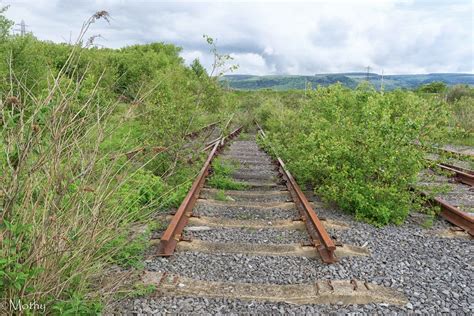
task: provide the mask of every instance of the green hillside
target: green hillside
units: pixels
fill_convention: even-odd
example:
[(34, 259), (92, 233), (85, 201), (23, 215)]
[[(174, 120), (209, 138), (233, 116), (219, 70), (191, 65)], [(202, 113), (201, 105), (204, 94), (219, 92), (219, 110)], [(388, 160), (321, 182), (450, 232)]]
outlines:
[[(318, 74), (312, 76), (301, 76), (295, 75), (291, 76), (283, 75), (262, 76), (244, 75), (228, 75), (223, 78), (224, 85), (228, 85), (230, 88), (244, 90), (270, 89), (277, 90), (304, 89), (305, 82), (314, 87), (319, 85), (326, 86), (339, 82), (348, 87), (353, 88), (362, 82), (367, 80), (367, 73), (357, 73)], [(439, 81), (446, 83), (447, 85), (464, 84), (474, 85), (474, 74), (442, 73), (436, 74), (395, 75), (387, 75), (383, 76), (383, 86), (385, 90), (392, 90), (397, 88), (408, 89), (412, 89), (424, 84)], [(375, 73), (370, 73), (368, 77), (371, 84), (380, 89), (382, 82), (382, 76)]]

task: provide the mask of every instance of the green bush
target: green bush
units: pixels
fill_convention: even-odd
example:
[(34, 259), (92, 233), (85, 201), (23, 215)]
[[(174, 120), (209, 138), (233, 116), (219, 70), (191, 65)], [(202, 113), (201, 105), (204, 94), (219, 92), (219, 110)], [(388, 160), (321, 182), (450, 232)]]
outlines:
[(364, 86), (352, 91), (337, 84), (326, 88), (319, 88), (309, 94), (307, 102), (296, 108), (274, 107), (269, 117), (268, 104), (263, 104), (264, 108), (259, 117), (268, 131), (269, 141), (299, 181), (313, 185), (316, 191), (327, 200), (336, 202), (342, 209), (354, 213), (356, 217), (377, 225), (385, 225), (389, 223), (399, 224), (403, 222), (410, 209), (418, 207), (410, 188), (424, 164), (423, 152), (415, 143), (439, 140), (443, 133), (443, 126), (447, 125), (448, 116), (444, 102), (430, 102), (410, 92), (397, 91), (381, 94)]
[[(83, 37), (74, 46), (41, 41), (32, 36), (15, 36), (7, 34), (10, 22), (4, 18), (0, 9), (0, 123), (2, 127), (0, 141), (0, 171), (2, 182), (0, 225), (0, 297), (7, 299), (26, 298), (47, 303), (53, 309), (46, 312), (65, 314), (93, 314), (100, 310), (100, 303), (110, 298), (110, 293), (101, 292), (96, 282), (112, 263), (138, 268), (146, 237), (131, 238), (132, 226), (147, 221), (152, 213), (180, 204), (199, 168), (204, 138), (191, 143), (184, 135), (215, 121), (229, 117), (235, 101), (225, 95), (215, 80), (186, 66), (179, 54), (180, 48), (172, 44), (156, 43), (113, 49), (84, 48)], [(101, 12), (90, 18), (88, 26), (106, 13)], [(137, 148), (138, 155), (126, 155)]]

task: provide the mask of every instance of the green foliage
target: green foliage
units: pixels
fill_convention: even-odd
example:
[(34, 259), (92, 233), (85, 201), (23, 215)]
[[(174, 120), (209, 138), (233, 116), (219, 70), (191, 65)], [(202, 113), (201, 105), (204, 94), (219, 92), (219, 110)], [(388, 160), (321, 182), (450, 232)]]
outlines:
[(13, 26), (14, 22), (6, 18), (4, 15), (8, 8), (8, 6), (3, 6), (5, 7), (0, 7), (0, 42), (4, 40), (7, 36), (9, 33), (11, 27)]
[(103, 307), (102, 303), (97, 300), (91, 300), (86, 297), (82, 294), (78, 293), (70, 293), (66, 299), (60, 300), (53, 300), (49, 303), (46, 303), (47, 307), (51, 305), (51, 309), (54, 314), (61, 315), (99, 315)]
[(427, 218), (422, 224), (422, 227), (426, 229), (432, 228), (433, 224), (433, 217), (431, 217)]
[(250, 134), (243, 132), (242, 131), (239, 135), (238, 139), (243, 141), (247, 141), (251, 139), (251, 138)]
[(217, 191), (214, 198), (219, 201), (226, 201), (227, 199), (227, 195), (226, 197), (225, 192), (224, 190), (221, 190)]
[(143, 169), (139, 169), (119, 188), (111, 199), (110, 202), (111, 207), (118, 207), (121, 209), (120, 213), (127, 213), (126, 219), (130, 221), (135, 221), (144, 218), (150, 214), (143, 209), (146, 208), (150, 209), (157, 206), (159, 202), (158, 200), (162, 197), (168, 188), (167, 186), (160, 177), (156, 176), (151, 172)]
[(418, 90), (419, 91), (425, 93), (441, 93), (447, 90), (447, 85), (443, 82), (430, 82), (432, 83), (425, 84), (419, 87)]
[(210, 48), (210, 52), (214, 58), (210, 75), (212, 77), (214, 76), (218, 78), (222, 76), (228, 72), (232, 72), (238, 69), (238, 65), (230, 64), (233, 59), (233, 57), (228, 54), (222, 54), (218, 52), (217, 45), (217, 40), (205, 34), (203, 36)]
[(135, 284), (133, 292), (128, 296), (133, 297), (140, 297), (148, 295), (153, 293), (157, 290), (156, 285), (148, 284), (149, 285), (141, 284)]
[(203, 67), (198, 58), (194, 59), (190, 66), (192, 70), (193, 70), (197, 77), (200, 77), (204, 75), (207, 75), (206, 69)]
[(211, 122), (223, 121), (235, 107), (235, 100), (227, 96), (216, 81), (203, 72), (197, 73), (197, 64), (191, 70), (179, 55), (181, 49), (172, 44), (154, 43), (115, 49), (102, 49), (83, 47), (83, 37), (74, 45), (43, 42), (31, 35), (23, 36), (7, 35), (10, 23), (0, 10), (0, 79), (0, 172), (2, 180), (2, 211), (0, 217), (0, 298), (28, 297), (42, 302), (48, 300), (54, 314), (95, 314), (101, 309), (98, 303), (109, 299), (110, 293), (103, 293), (96, 288), (96, 280), (112, 264), (139, 269), (149, 233), (133, 235), (133, 227), (146, 221), (153, 212), (179, 205), (187, 192), (203, 158), (201, 150), (206, 140), (201, 136), (193, 142), (184, 136)]
[(238, 182), (227, 176), (215, 175), (213, 175), (207, 182), (210, 187), (219, 189), (230, 190), (243, 190), (247, 188), (247, 187), (244, 183)]
[(141, 268), (143, 265), (143, 255), (149, 244), (148, 242), (150, 235), (150, 231), (147, 229), (145, 232), (141, 233), (131, 239), (127, 232), (120, 234), (105, 245), (103, 250), (106, 254), (109, 249), (120, 249), (120, 251), (116, 252), (108, 259), (109, 263), (116, 264), (124, 268), (134, 267), (135, 268)]
[(3, 233), (2, 238), (2, 247), (0, 250), (0, 294), (12, 288), (19, 291), (27, 285), (27, 281), (40, 273), (42, 269), (40, 267), (30, 268), (29, 265), (23, 262), (22, 258), (30, 251), (31, 245), (20, 243), (22, 236), (31, 234), (32, 224), (12, 223), (4, 219), (2, 223), (0, 223), (0, 229)]
[(448, 90), (446, 94), (446, 100), (448, 101), (448, 105), (452, 114), (451, 119), (448, 143), (461, 145), (474, 146), (474, 89), (466, 85), (456, 85)]
[(355, 213), (356, 217), (377, 225), (398, 224), (402, 223), (409, 211), (418, 205), (409, 189), (416, 180), (417, 174), (423, 167), (423, 151), (413, 143), (417, 141), (424, 142), (441, 139), (448, 117), (444, 102), (430, 102), (410, 92), (397, 91), (381, 94), (363, 85), (356, 90), (350, 90), (337, 85), (326, 88), (321, 88), (309, 94), (307, 102), (294, 109), (286, 107), (272, 107), (270, 102), (263, 103), (262, 108), (257, 110), (257, 117), (264, 123), (269, 135), (269, 141), (284, 160), (291, 171), (301, 183), (309, 183), (327, 200), (336, 202), (344, 210)]
[(238, 182), (232, 179), (231, 175), (238, 166), (239, 165), (234, 162), (225, 161), (218, 158), (213, 161), (212, 168), (212, 173), (211, 177), (207, 180), (207, 184), (211, 187), (218, 189), (225, 190), (242, 190), (248, 187), (244, 183)]
[(467, 97), (474, 98), (474, 88), (469, 86), (470, 85), (463, 85), (459, 84), (452, 87), (451, 87), (447, 93), (446, 97), (448, 102), (453, 102), (458, 100), (462, 98), (463, 97)]

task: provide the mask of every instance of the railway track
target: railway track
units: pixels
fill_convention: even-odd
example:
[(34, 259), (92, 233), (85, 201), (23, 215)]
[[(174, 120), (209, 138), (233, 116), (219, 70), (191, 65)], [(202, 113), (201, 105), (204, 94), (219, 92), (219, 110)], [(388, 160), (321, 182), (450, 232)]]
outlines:
[(189, 133), (185, 135), (186, 138), (190, 138), (193, 139), (197, 137), (200, 134), (207, 131), (211, 131), (215, 128), (216, 128), (219, 123), (219, 121), (217, 121), (209, 124), (195, 131)]
[[(281, 159), (274, 160), (258, 147), (253, 134), (246, 140), (233, 140), (230, 146), (225, 147), (241, 130), (237, 129), (227, 138), (212, 142), (208, 158), (185, 199), (170, 221), (160, 240), (155, 255), (169, 258), (169, 266), (164, 271), (148, 272), (143, 278), (145, 282), (155, 284), (162, 295), (170, 297), (189, 297), (234, 299), (248, 301), (281, 302), (296, 304), (360, 304), (379, 303), (401, 305), (406, 303), (405, 297), (398, 291), (362, 279), (318, 278), (306, 276), (299, 271), (297, 261), (302, 260), (311, 265), (336, 265), (341, 258), (364, 257), (371, 255), (367, 248), (342, 244), (332, 239), (325, 227), (336, 230), (349, 228), (340, 223), (319, 219), (315, 210), (320, 204), (307, 199)], [(245, 186), (242, 190), (221, 190), (207, 185), (208, 174), (212, 176), (212, 163), (218, 154), (220, 160), (237, 166), (230, 177)], [(191, 262), (193, 267), (207, 266), (213, 262), (219, 262), (227, 266), (208, 267), (214, 272), (194, 268), (186, 274), (181, 274)], [(295, 268), (285, 270), (280, 278), (270, 277), (270, 271), (280, 271), (286, 266)], [(234, 270), (248, 272), (243, 274)], [(242, 279), (236, 283), (235, 278)]]
[(463, 159), (474, 160), (474, 154), (471, 147), (467, 147), (465, 148), (464, 148), (456, 150), (440, 147), (434, 147), (435, 151), (459, 158)]
[[(474, 199), (470, 198), (472, 195), (474, 183), (474, 172), (472, 171), (458, 166), (445, 163), (439, 163), (435, 166), (443, 171), (450, 173), (452, 177), (458, 184), (451, 187), (451, 191), (443, 196), (430, 197), (430, 194), (426, 191), (421, 191), (422, 196), (429, 197), (430, 202), (440, 207), (441, 209), (440, 216), (463, 230), (471, 236), (474, 236), (474, 217), (472, 213), (469, 213), (462, 210), (462, 206), (455, 204), (460, 204), (459, 201), (461, 195), (470, 205), (463, 207), (469, 207), (474, 208)], [(448, 197), (454, 194), (454, 199)]]
[[(438, 235), (437, 229), (446, 227), (441, 221), (436, 223), (436, 230), (426, 232), (417, 225), (391, 226), (376, 228), (368, 224), (354, 221), (353, 217), (321, 203), (317, 196), (306, 194), (309, 199), (305, 201), (292, 186), (293, 179), (281, 159), (276, 161), (258, 147), (254, 135), (234, 139), (241, 130), (235, 130), (228, 138), (219, 137), (208, 143), (209, 156), (186, 199), (175, 213), (161, 218), (170, 222), (160, 241), (153, 238), (153, 245), (145, 262), (145, 269), (140, 276), (143, 285), (153, 285), (156, 289), (151, 296), (123, 301), (118, 308), (118, 313), (251, 314), (328, 314), (333, 312), (371, 314), (409, 314), (416, 311), (421, 314), (439, 314), (457, 310), (469, 314), (473, 310), (469, 302), (471, 281), (466, 268), (470, 263), (470, 240)], [(236, 190), (223, 190), (210, 186), (209, 178), (215, 173), (217, 155), (221, 164), (225, 162), (236, 166), (229, 178), (246, 186)], [(316, 225), (322, 225), (335, 247), (334, 251), (326, 250), (320, 233), (314, 231)], [(319, 224), (310, 218), (310, 210), (327, 218), (319, 218)]]
[[(279, 158), (277, 158), (278, 173), (274, 172), (269, 172), (269, 177), (263, 177), (269, 181), (273, 176), (281, 178), (278, 182), (285, 185), (296, 207), (299, 211), (299, 219), (304, 223), (310, 238), (310, 244), (316, 248), (323, 262), (328, 263), (332, 263), (336, 262), (335, 252), (336, 248), (335, 244), (324, 227), (307, 199), (290, 173), (285, 167), (284, 162)], [(218, 153), (225, 145), (227, 139), (222, 139), (209, 144), (213, 146), (208, 158), (185, 199), (171, 221), (160, 242), (159, 255), (166, 256), (172, 255), (178, 242), (184, 238), (182, 232), (192, 214), (194, 206), (200, 193), (210, 169), (211, 163)], [(269, 159), (265, 154), (251, 155), (235, 156), (239, 165), (255, 164), (258, 166), (259, 162)], [(260, 175), (251, 166), (246, 169), (251, 173), (241, 174), (237, 176), (253, 179), (252, 177), (256, 175), (258, 180)], [(239, 128), (230, 134), (228, 138), (232, 138), (239, 133), (241, 129)], [(251, 149), (258, 151), (256, 143)], [(265, 133), (261, 129), (260, 133)], [(272, 161), (267, 161), (270, 165)]]

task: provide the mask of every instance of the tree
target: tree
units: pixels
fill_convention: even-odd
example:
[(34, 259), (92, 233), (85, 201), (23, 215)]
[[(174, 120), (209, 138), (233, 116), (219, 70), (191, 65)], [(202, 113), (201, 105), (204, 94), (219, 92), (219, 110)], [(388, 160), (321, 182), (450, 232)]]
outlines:
[(8, 35), (11, 27), (13, 26), (14, 22), (6, 18), (4, 15), (8, 8), (8, 6), (5, 6), (0, 8), (0, 40), (2, 40), (3, 41)]
[(199, 77), (200, 77), (205, 74), (206, 76), (207, 74), (206, 69), (203, 67), (198, 58), (194, 59), (190, 66), (194, 73)]
[(421, 92), (430, 93), (439, 93), (443, 92), (447, 89), (447, 85), (443, 82), (431, 82), (431, 83), (423, 85), (419, 88), (420, 93)]
[(210, 51), (214, 59), (211, 72), (209, 76), (218, 78), (222, 76), (228, 72), (232, 72), (238, 69), (238, 65), (234, 64), (230, 65), (229, 64), (234, 58), (228, 54), (220, 54), (217, 49), (216, 40), (209, 36), (204, 34), (203, 37), (206, 41), (210, 47)]

